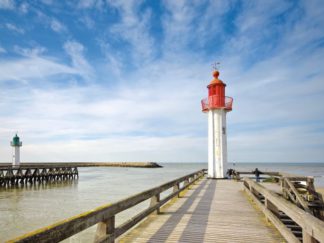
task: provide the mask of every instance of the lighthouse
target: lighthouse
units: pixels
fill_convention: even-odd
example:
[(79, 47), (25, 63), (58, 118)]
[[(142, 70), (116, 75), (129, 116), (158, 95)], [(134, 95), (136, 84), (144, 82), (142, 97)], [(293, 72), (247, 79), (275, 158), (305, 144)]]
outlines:
[(208, 89), (208, 98), (206, 98), (201, 101), (202, 107), (202, 111), (208, 114), (208, 178), (225, 178), (226, 174), (227, 164), (227, 139), (226, 118), (226, 113), (232, 110), (233, 98), (225, 96), (225, 90), (226, 84), (218, 78), (220, 73), (216, 69), (213, 73), (213, 79), (207, 87)]
[(13, 167), (19, 167), (20, 163), (20, 148), (22, 145), (22, 141), (21, 143), (20, 139), (17, 134), (13, 137), (13, 138), (11, 142), (12, 143), (10, 143), (13, 148), (14, 152), (13, 153), (13, 161), (12, 163)]

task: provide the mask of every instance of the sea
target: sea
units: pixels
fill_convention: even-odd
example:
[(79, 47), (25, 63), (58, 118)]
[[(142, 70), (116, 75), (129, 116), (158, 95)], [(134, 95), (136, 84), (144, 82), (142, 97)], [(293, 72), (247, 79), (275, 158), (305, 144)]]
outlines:
[[(164, 167), (160, 168), (136, 168), (114, 167), (91, 167), (79, 168), (79, 179), (71, 181), (58, 182), (49, 184), (37, 184), (14, 188), (0, 188), (0, 243), (37, 229), (76, 215), (106, 204), (112, 203), (132, 195), (162, 184), (182, 176), (207, 167), (207, 163), (159, 163)], [(313, 176), (315, 179), (315, 186), (318, 188), (324, 188), (324, 163), (230, 163), (228, 167), (240, 171), (251, 171), (257, 168), (262, 171), (277, 171), (306, 176)], [(94, 226), (64, 241), (65, 242), (86, 242), (93, 241), (96, 227)], [(117, 225), (123, 222), (149, 205), (149, 201), (145, 201), (139, 205), (117, 215), (116, 218)]]

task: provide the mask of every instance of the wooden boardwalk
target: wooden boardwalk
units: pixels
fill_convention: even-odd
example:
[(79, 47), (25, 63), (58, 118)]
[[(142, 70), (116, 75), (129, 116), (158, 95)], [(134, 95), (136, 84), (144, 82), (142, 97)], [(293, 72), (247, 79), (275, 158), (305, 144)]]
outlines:
[(228, 180), (211, 180), (203, 179), (189, 189), (185, 195), (169, 205), (161, 209), (161, 213), (150, 217), (119, 240), (119, 242), (150, 242), (154, 243), (165, 242), (254, 242), (286, 242), (277, 230), (266, 221), (262, 212), (255, 208), (244, 193), (242, 183)]

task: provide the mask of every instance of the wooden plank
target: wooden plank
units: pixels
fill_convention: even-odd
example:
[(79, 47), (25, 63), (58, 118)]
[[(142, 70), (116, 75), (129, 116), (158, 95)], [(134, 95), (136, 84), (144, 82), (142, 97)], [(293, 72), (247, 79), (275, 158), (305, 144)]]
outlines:
[(242, 191), (242, 183), (228, 180), (209, 180), (205, 179), (195, 185), (189, 190), (185, 196), (178, 199), (171, 205), (161, 208), (161, 213), (158, 215), (153, 215), (147, 220), (135, 228), (119, 240), (119, 242), (254, 242), (283, 242), (284, 240), (277, 230), (273, 227), (269, 226), (266, 221), (262, 218), (262, 213), (255, 210), (244, 195)]

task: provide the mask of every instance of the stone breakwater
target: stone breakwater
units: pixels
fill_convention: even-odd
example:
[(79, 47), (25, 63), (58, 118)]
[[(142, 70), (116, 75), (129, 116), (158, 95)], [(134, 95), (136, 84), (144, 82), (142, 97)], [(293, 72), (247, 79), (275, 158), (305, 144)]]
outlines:
[[(158, 168), (162, 167), (162, 166), (155, 162), (41, 162), (35, 163), (37, 162), (31, 162), (29, 163), (21, 163), (20, 166), (21, 168), (28, 167), (58, 167), (56, 166), (65, 167), (125, 167), (144, 168)], [(12, 163), (0, 163), (0, 168), (3, 167), (10, 167)]]

